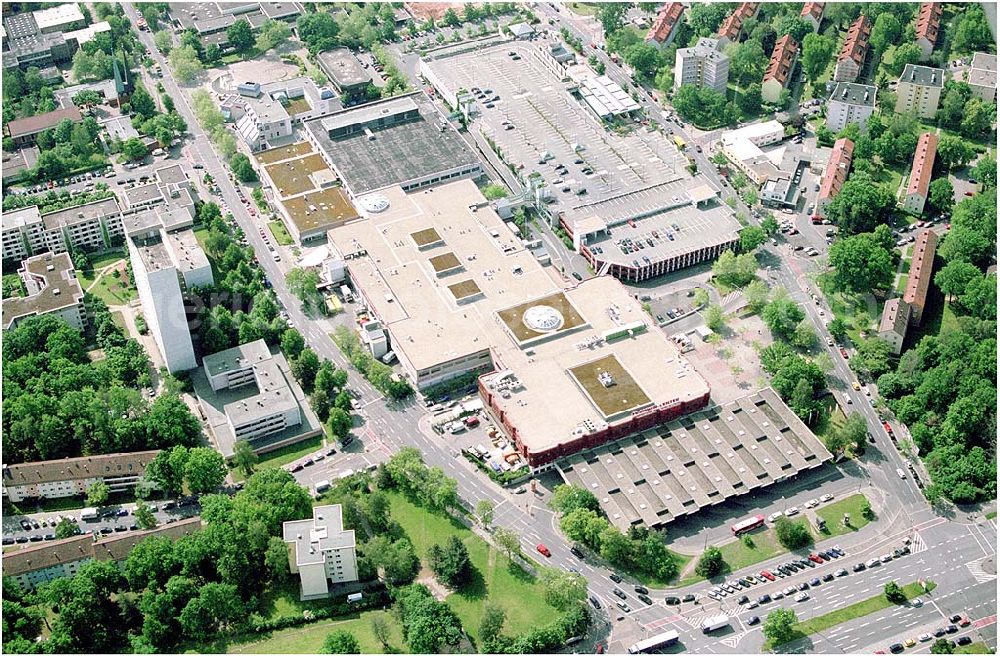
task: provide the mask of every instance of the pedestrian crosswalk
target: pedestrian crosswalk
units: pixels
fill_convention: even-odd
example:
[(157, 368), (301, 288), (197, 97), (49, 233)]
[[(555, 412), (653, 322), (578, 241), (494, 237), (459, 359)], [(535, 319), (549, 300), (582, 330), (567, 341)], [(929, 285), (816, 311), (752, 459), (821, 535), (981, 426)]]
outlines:
[(725, 609), (720, 612), (707, 611), (703, 612), (699, 612), (695, 615), (687, 616), (686, 619), (691, 626), (696, 629), (700, 628), (703, 622), (708, 619), (719, 616), (721, 614), (727, 615), (732, 618), (738, 616), (742, 611), (741, 607), (733, 607), (731, 608)]
[(748, 632), (741, 632), (734, 635), (729, 636), (721, 640), (721, 643), (727, 646), (735, 649), (738, 645), (744, 636), (746, 636)]
[(976, 579), (978, 583), (983, 583), (997, 579), (997, 575), (988, 573), (983, 569), (982, 564), (985, 559), (980, 558), (969, 562), (965, 564), (974, 578)]
[(928, 549), (927, 543), (919, 533), (914, 533), (912, 536), (912, 541), (910, 547), (911, 554), (915, 554), (919, 553)]

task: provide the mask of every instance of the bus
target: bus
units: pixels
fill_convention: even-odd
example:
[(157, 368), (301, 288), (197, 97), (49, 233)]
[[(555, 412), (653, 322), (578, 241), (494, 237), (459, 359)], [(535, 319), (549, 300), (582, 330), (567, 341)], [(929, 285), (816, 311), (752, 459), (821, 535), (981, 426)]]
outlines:
[(763, 515), (755, 515), (732, 526), (731, 529), (734, 535), (738, 536), (744, 533), (763, 526), (765, 522)]
[(677, 630), (669, 630), (638, 642), (627, 649), (627, 654), (640, 654), (651, 653), (674, 644), (678, 641), (679, 636)]
[(673, 140), (678, 149), (683, 150), (686, 148), (686, 144), (682, 138), (674, 134)]

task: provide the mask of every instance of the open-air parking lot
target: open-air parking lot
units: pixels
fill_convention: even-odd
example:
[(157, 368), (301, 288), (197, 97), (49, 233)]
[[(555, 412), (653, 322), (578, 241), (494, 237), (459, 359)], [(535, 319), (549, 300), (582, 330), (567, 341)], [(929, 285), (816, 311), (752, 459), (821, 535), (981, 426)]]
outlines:
[(593, 113), (567, 91), (559, 91), (564, 85), (537, 58), (549, 56), (541, 46), (531, 43), (511, 43), (428, 62), (430, 67), (451, 90), (466, 89), (476, 94), (481, 117), (473, 121), (473, 128), (495, 142), (507, 161), (526, 170), (540, 172), (565, 209), (643, 189), (650, 186), (685, 177), (686, 159), (660, 135), (640, 127), (623, 136), (609, 131)]

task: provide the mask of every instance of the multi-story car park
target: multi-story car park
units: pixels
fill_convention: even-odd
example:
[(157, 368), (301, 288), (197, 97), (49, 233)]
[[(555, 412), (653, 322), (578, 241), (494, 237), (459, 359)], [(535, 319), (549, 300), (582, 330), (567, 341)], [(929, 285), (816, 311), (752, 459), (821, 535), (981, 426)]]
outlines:
[(144, 476), (146, 466), (156, 458), (157, 450), (131, 453), (118, 453), (7, 465), (3, 466), (3, 495), (9, 501), (15, 503), (30, 499), (53, 499), (83, 495), (95, 483), (101, 482), (107, 485), (112, 492), (123, 492), (135, 487)]
[(480, 378), (480, 393), (522, 456), (536, 471), (551, 468), (551, 460), (647, 428), (705, 405), (710, 387), (661, 332), (652, 330), (639, 303), (612, 277), (599, 277), (564, 291), (561, 280), (542, 267), (486, 202), (472, 182), (462, 181), (407, 195), (399, 188), (385, 190), (386, 208), (366, 219), (330, 231), (329, 242), (344, 256), (349, 278), (367, 311), (359, 321), (378, 320), (387, 332), (405, 373), (421, 388), (472, 372), (490, 372)]
[(566, 482), (591, 492), (601, 504), (609, 520), (623, 532), (635, 525), (655, 527), (757, 489), (788, 480), (806, 470), (820, 467), (832, 456), (823, 444), (780, 398), (772, 388), (764, 390), (723, 405), (704, 409), (656, 428), (556, 461), (556, 467)]
[(13, 329), (19, 322), (31, 317), (45, 315), (55, 316), (63, 320), (72, 327), (82, 331), (86, 324), (86, 310), (83, 302), (84, 294), (68, 254), (57, 254), (47, 253), (31, 257), (25, 260), (18, 273), (24, 283), (27, 295), (22, 297), (3, 298), (3, 329), (8, 330)]

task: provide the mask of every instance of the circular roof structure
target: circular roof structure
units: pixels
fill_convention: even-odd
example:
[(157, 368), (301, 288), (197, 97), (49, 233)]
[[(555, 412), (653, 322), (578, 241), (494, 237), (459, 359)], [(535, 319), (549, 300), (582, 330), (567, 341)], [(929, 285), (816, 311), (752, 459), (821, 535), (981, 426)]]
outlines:
[(359, 203), (364, 210), (373, 213), (381, 213), (389, 207), (389, 201), (383, 194), (375, 194), (367, 195), (359, 199)]
[(564, 323), (564, 319), (561, 313), (556, 309), (547, 305), (535, 305), (527, 309), (523, 315), (523, 321), (524, 325), (533, 330), (539, 332), (551, 332), (560, 329)]

